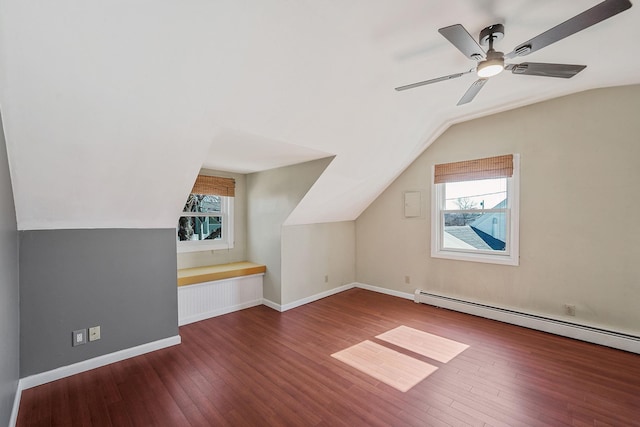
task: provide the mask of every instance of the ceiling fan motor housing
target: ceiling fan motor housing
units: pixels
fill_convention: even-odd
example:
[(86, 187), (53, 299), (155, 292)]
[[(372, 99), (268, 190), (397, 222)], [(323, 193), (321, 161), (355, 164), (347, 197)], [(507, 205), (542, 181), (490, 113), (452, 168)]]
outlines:
[(482, 30), (480, 34), (480, 43), (483, 45), (488, 45), (489, 49), (486, 53), (486, 59), (478, 63), (477, 73), (480, 78), (488, 78), (499, 74), (504, 68), (504, 53), (502, 52), (495, 51), (493, 47), (495, 42), (503, 38), (504, 34), (504, 26), (501, 24), (495, 24)]
[(501, 24), (495, 24), (485, 28), (480, 32), (479, 39), (480, 44), (483, 46), (489, 45), (493, 42), (501, 40), (504, 36), (504, 26)]

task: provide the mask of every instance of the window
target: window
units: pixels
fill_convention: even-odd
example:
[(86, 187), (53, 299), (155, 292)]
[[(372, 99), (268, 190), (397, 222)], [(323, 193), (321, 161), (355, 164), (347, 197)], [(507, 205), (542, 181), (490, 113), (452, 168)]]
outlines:
[(233, 248), (234, 244), (233, 235), (233, 204), (235, 192), (235, 183), (234, 179), (199, 175), (179, 217), (177, 229), (178, 252), (186, 252)]
[(519, 261), (518, 251), (519, 155), (507, 155), (496, 157), (438, 165), (434, 167), (432, 191), (432, 257), (511, 265), (518, 265)]

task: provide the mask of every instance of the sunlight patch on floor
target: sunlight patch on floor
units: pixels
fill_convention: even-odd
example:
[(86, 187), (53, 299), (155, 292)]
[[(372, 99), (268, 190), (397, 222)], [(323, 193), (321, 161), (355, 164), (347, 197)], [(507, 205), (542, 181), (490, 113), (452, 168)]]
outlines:
[[(438, 369), (437, 367), (369, 340), (360, 343), (331, 355), (331, 356), (368, 375), (402, 392), (406, 392)], [(468, 345), (405, 326), (400, 326), (375, 337), (378, 339), (418, 354), (443, 363), (447, 363), (470, 346)]]
[(407, 391), (438, 369), (434, 366), (370, 341), (366, 340), (360, 343), (331, 355), (333, 357), (374, 378), (403, 392)]
[(405, 326), (400, 326), (375, 337), (413, 352), (444, 363), (448, 362), (470, 346), (468, 345), (425, 332)]

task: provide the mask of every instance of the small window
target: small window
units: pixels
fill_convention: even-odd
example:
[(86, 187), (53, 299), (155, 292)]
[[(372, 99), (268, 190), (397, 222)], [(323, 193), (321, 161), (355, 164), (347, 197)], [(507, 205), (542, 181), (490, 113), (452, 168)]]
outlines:
[(194, 194), (190, 194), (183, 211), (183, 216), (180, 217), (178, 229), (178, 241), (222, 240), (223, 206), (226, 201), (220, 196)]
[[(232, 180), (226, 178), (210, 177), (200, 175), (191, 193), (188, 197), (178, 221), (177, 232), (178, 252), (186, 252), (233, 248), (233, 197), (225, 194), (234, 194), (234, 192), (221, 189), (219, 185), (213, 186), (203, 186), (202, 181), (211, 181), (212, 179), (229, 181), (236, 185)], [(219, 193), (217, 194), (201, 194), (203, 193)]]
[(512, 265), (518, 265), (518, 187), (519, 159), (517, 155), (438, 165), (434, 168), (432, 216), (432, 257)]

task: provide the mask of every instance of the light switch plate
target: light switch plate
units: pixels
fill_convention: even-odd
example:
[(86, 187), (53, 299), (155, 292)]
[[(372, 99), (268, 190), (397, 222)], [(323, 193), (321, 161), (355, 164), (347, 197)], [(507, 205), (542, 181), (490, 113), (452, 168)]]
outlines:
[(72, 332), (72, 346), (76, 346), (86, 344), (87, 342), (87, 329), (79, 329), (81, 330), (76, 330)]

